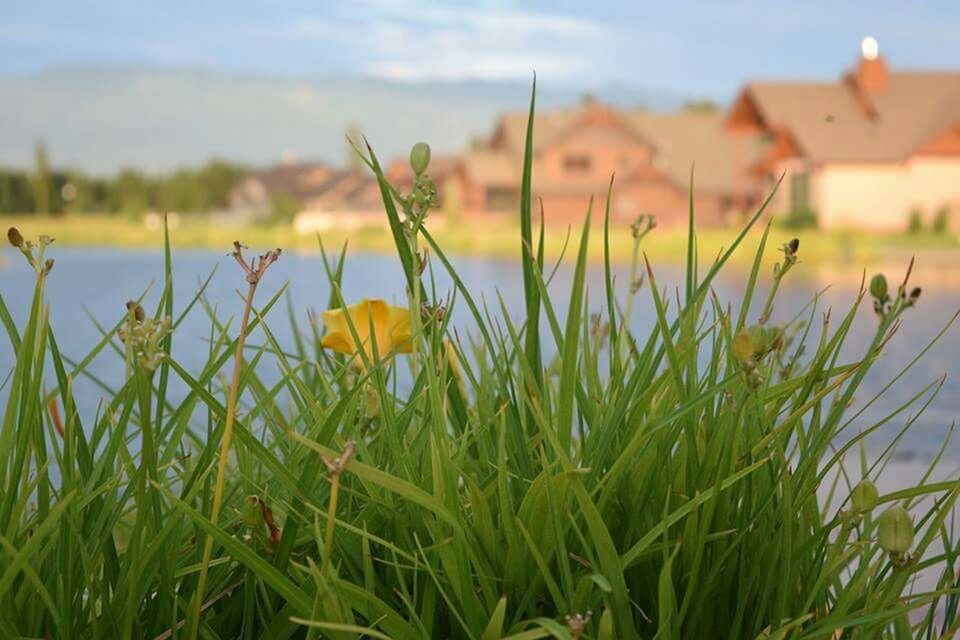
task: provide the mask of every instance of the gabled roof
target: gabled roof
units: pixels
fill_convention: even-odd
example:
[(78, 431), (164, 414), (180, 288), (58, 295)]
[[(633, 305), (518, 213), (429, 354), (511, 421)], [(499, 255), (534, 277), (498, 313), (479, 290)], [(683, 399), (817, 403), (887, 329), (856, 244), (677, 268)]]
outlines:
[[(658, 113), (638, 109), (618, 111), (594, 103), (570, 108), (554, 110), (537, 114), (534, 123), (534, 147), (535, 153), (574, 134), (591, 135), (591, 113), (605, 113), (610, 119), (596, 127), (596, 141), (598, 145), (607, 144), (614, 125), (619, 125), (638, 142), (652, 147), (655, 167), (684, 191), (689, 185), (691, 167), (695, 165), (694, 186), (699, 190), (732, 191), (737, 183), (737, 176), (756, 160), (759, 148), (754, 136), (733, 136), (725, 129), (723, 113), (688, 111)], [(525, 141), (527, 114), (522, 111), (501, 116), (490, 141), (490, 150), (482, 153), (498, 152), (502, 156), (495, 161), (484, 156), (477, 166), (487, 166), (503, 181), (509, 174), (514, 182), (518, 182)], [(478, 174), (487, 179), (487, 172)]]
[(760, 129), (773, 133), (786, 128), (807, 159), (816, 162), (893, 162), (906, 160), (925, 144), (960, 120), (960, 73), (912, 72), (890, 72), (882, 90), (864, 91), (859, 87), (855, 76), (849, 75), (839, 83), (782, 83), (768, 82), (748, 84), (737, 98), (728, 118), (728, 124), (734, 127), (753, 117)]
[(723, 113), (688, 111), (665, 114), (638, 110), (629, 113), (627, 117), (634, 127), (653, 143), (655, 150), (654, 165), (670, 176), (681, 188), (688, 189), (692, 167), (694, 171), (694, 187), (698, 190), (731, 191), (748, 166), (756, 160), (760, 149), (754, 136), (733, 136), (725, 129)]
[(331, 209), (363, 209), (377, 206), (380, 196), (377, 182), (372, 174), (364, 169), (341, 169), (318, 163), (299, 163), (295, 164), (282, 164), (257, 173), (249, 177), (235, 189), (240, 194), (253, 188), (257, 191), (256, 199), (267, 202), (274, 194), (283, 193), (302, 202)]
[(502, 187), (515, 187), (520, 184), (522, 168), (513, 154), (501, 151), (483, 149), (470, 151), (463, 155), (462, 161), (464, 172), (470, 179), (478, 179), (489, 186)]
[[(555, 137), (568, 130), (573, 123), (581, 116), (583, 109), (582, 105), (572, 108), (558, 109), (546, 112), (536, 113), (534, 123), (534, 147), (535, 151), (552, 142)], [(489, 143), (491, 148), (523, 155), (528, 116), (527, 112), (512, 112), (502, 115), (499, 119)]]
[(266, 193), (276, 193), (281, 192), (298, 199), (302, 199), (315, 193), (319, 187), (329, 180), (336, 174), (336, 170), (328, 165), (320, 163), (297, 163), (295, 164), (281, 164), (253, 175), (249, 179), (260, 184)]

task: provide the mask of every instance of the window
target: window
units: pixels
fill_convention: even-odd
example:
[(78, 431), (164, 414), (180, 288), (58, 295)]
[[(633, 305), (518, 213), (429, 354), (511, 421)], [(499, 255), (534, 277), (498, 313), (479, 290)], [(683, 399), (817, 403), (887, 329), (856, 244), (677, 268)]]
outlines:
[(572, 172), (586, 172), (590, 170), (591, 164), (591, 160), (589, 156), (585, 155), (570, 155), (565, 157), (563, 163), (565, 170)]
[(809, 210), (810, 206), (810, 185), (809, 174), (805, 172), (791, 173), (790, 192), (790, 211), (795, 213)]

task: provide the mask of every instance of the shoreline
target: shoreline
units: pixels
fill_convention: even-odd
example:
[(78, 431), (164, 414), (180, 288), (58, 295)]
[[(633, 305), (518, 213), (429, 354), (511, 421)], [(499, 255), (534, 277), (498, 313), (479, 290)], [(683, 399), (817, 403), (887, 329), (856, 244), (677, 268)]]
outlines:
[[(819, 268), (856, 268), (905, 264), (913, 257), (925, 267), (960, 267), (960, 238), (954, 234), (947, 235), (837, 231), (795, 230), (772, 227), (764, 258), (771, 265), (780, 258), (779, 246), (794, 236), (801, 239), (800, 259)], [(349, 250), (376, 253), (392, 253), (394, 248), (392, 236), (386, 226), (299, 234), (289, 225), (228, 225), (209, 220), (193, 220), (181, 217), (179, 224), (170, 230), (172, 244), (179, 249), (227, 250), (236, 238), (251, 246), (279, 246), (287, 250), (319, 254), (318, 234), (327, 252), (339, 252), (345, 243)], [(18, 216), (4, 216), (3, 226), (17, 226), (27, 239), (46, 234), (52, 236), (59, 246), (85, 248), (161, 249), (163, 245), (163, 229), (150, 228), (141, 221), (120, 217), (99, 215), (47, 216)], [(463, 225), (456, 228), (446, 224), (426, 225), (437, 242), (449, 255), (487, 257), (498, 259), (518, 257), (518, 226), (511, 221), (497, 220), (488, 225)], [(653, 262), (682, 264), (686, 251), (686, 230), (680, 228), (656, 229), (643, 240), (639, 249)], [(737, 237), (740, 228), (698, 230), (697, 236), (701, 265), (708, 265)], [(546, 257), (555, 261), (564, 254), (569, 258), (578, 239), (579, 230), (552, 225), (545, 230)], [(613, 261), (623, 263), (632, 260), (633, 242), (629, 227), (610, 227), (610, 254)], [(751, 263), (764, 226), (757, 224), (731, 259), (735, 263)], [(589, 253), (591, 261), (603, 261), (603, 227), (597, 226), (591, 230)]]

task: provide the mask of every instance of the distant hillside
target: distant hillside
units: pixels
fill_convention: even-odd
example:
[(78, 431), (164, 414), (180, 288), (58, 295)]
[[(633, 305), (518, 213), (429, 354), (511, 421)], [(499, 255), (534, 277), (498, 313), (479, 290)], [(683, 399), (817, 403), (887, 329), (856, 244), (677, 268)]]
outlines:
[[(96, 173), (110, 172), (127, 165), (158, 172), (182, 165), (198, 165), (214, 155), (256, 165), (273, 163), (288, 149), (304, 157), (340, 162), (345, 156), (344, 135), (349, 125), (357, 123), (384, 159), (403, 153), (414, 140), (428, 140), (437, 152), (460, 150), (473, 135), (488, 133), (497, 112), (525, 107), (530, 87), (522, 83), (441, 83), (401, 84), (361, 78), (316, 78), (234, 74), (202, 70), (130, 68), (108, 69), (79, 68), (50, 71), (30, 76), (0, 78), (0, 166), (29, 167), (35, 140), (44, 139), (56, 166), (74, 166)], [(594, 92), (602, 99), (618, 106), (643, 105), (652, 109), (676, 108), (683, 98), (664, 92), (613, 87)], [(541, 105), (569, 104), (580, 98), (577, 91), (540, 87)]]

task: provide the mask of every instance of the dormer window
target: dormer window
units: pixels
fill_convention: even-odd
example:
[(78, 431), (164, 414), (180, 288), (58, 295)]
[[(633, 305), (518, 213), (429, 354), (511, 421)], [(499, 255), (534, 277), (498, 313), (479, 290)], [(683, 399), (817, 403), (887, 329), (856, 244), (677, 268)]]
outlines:
[(563, 164), (566, 171), (573, 172), (582, 173), (590, 171), (591, 166), (591, 158), (587, 155), (569, 155), (564, 158)]

